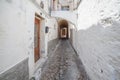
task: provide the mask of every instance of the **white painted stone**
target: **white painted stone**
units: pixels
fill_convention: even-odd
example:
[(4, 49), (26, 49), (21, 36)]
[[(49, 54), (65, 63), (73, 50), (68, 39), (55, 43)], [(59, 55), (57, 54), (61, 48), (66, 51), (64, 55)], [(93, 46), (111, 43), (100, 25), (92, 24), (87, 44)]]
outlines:
[(49, 32), (47, 33), (48, 37), (48, 41), (54, 40), (54, 39), (58, 38), (58, 26), (57, 19), (53, 18), (49, 18), (51, 19), (47, 19), (46, 26), (50, 27), (49, 28)]
[[(54, 31), (54, 34), (50, 34), (51, 37), (45, 33), (45, 26), (52, 25), (56, 24), (56, 20), (53, 18), (48, 20), (49, 23), (47, 23), (46, 21), (48, 18), (48, 8), (49, 8), (48, 2), (45, 2), (44, 11), (42, 10), (33, 3), (32, 0), (1, 0), (0, 3), (0, 74), (4, 72), (17, 64), (26, 58), (29, 58), (29, 76), (31, 77), (38, 68), (47, 58), (46, 59), (47, 51), (47, 47), (48, 41), (56, 38), (58, 38), (54, 35), (57, 35), (57, 31), (53, 30), (49, 30), (52, 31)], [(40, 60), (36, 63), (34, 61), (34, 23), (35, 13), (39, 14), (42, 18), (41, 25), (41, 45), (40, 43), (41, 49), (41, 56)], [(49, 39), (49, 40), (46, 38), (49, 37)], [(54, 23), (50, 23), (51, 21)], [(41, 12), (42, 14), (42, 15), (40, 14)], [(49, 26), (52, 27), (53, 27), (54, 26)], [(52, 29), (54, 28), (50, 28)]]
[(113, 25), (110, 26), (106, 28), (103, 27), (102, 24), (93, 25), (91, 28), (85, 30), (73, 31), (73, 44), (75, 48), (79, 55), (79, 56), (83, 63), (87, 72), (91, 79), (92, 80), (118, 80), (120, 79), (119, 74), (120, 76), (120, 68), (119, 70), (120, 63), (119, 65), (120, 57), (119, 59), (120, 53), (120, 34), (120, 23), (118, 22), (113, 22)]
[[(77, 25), (78, 30), (83, 29), (87, 29), (93, 25), (96, 25), (97, 23), (102, 21), (103, 23), (106, 27), (107, 26), (105, 21), (105, 23), (104, 24), (103, 20), (106, 20), (107, 18), (108, 23), (111, 21), (115, 21), (113, 20), (118, 21), (120, 20), (120, 16), (119, 15), (120, 9), (119, 0), (106, 0), (102, 1), (98, 0), (83, 0), (85, 1), (81, 1), (81, 3), (79, 7), (78, 8), (78, 27)], [(108, 19), (110, 20), (109, 22)]]
[(120, 80), (120, 67), (119, 69), (120, 63), (119, 65), (120, 59), (120, 37), (120, 15), (119, 17), (120, 11), (120, 4), (119, 6), (120, 1), (118, 0), (106, 0), (102, 1), (98, 0), (83, 0), (80, 5), (78, 9), (78, 22), (77, 31), (74, 30), (73, 33), (73, 44), (81, 59), (89, 76), (90, 76), (91, 80)]

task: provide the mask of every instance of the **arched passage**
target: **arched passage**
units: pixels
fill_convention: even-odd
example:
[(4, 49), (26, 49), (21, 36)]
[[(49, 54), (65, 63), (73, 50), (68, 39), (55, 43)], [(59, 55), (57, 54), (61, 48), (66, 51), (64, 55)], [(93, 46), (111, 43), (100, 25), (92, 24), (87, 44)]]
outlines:
[(68, 23), (66, 20), (60, 20), (59, 23), (58, 33), (59, 31), (58, 35), (59, 33), (59, 38), (62, 39), (68, 39), (69, 36)]

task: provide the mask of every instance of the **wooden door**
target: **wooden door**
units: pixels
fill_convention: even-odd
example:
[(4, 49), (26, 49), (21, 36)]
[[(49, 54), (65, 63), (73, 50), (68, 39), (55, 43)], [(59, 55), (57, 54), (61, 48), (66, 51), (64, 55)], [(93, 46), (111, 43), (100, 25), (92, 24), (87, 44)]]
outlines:
[(40, 57), (40, 20), (36, 18), (35, 19), (35, 23), (34, 26), (35, 24), (34, 29), (34, 57), (36, 63), (39, 59)]

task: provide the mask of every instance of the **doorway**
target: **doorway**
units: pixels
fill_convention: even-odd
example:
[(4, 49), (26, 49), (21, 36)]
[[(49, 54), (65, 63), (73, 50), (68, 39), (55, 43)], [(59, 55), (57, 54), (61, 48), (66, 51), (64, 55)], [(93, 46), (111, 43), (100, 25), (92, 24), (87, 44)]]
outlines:
[(40, 58), (40, 21), (41, 19), (37, 16), (35, 17), (34, 26), (34, 61), (37, 62)]
[(59, 34), (59, 38), (62, 39), (68, 39), (69, 36), (68, 31), (69, 33), (68, 26), (68, 22), (65, 20), (60, 20), (59, 23), (59, 31), (58, 29)]
[(61, 38), (66, 38), (67, 36), (67, 28), (61, 28), (61, 32), (60, 30), (61, 34)]

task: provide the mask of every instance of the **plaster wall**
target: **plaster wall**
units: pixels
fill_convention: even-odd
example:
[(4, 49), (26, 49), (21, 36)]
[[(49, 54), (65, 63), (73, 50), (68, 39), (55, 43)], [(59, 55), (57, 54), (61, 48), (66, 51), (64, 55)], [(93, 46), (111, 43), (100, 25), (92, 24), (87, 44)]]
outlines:
[(0, 18), (1, 16), (0, 21), (0, 73), (2, 73), (12, 67), (16, 64), (20, 62), (26, 58), (28, 57), (27, 48), (27, 40), (26, 35), (27, 37), (27, 32), (26, 17), (25, 19), (26, 15), (25, 2), (23, 2), (23, 0), (18, 1), (8, 0), (1, 0), (0, 3)]
[(79, 55), (79, 56), (83, 63), (88, 74), (91, 79), (92, 80), (118, 80), (120, 79), (119, 75), (120, 75), (119, 63), (120, 59), (119, 56), (120, 58), (120, 34), (120, 12), (119, 14), (120, 9), (119, 0), (106, 0), (102, 1), (98, 0), (83, 0), (80, 5), (78, 9), (78, 23), (77, 30), (74, 29), (73, 32), (73, 43), (74, 47)]
[[(12, 68), (19, 63), (28, 58), (29, 76), (30, 77), (32, 77), (35, 72), (40, 66), (43, 61), (44, 63), (45, 57), (46, 59), (47, 49), (48, 40), (47, 37), (49, 35), (45, 34), (45, 26), (50, 25), (52, 24), (50, 23), (46, 23), (49, 18), (47, 12), (48, 11), (47, 6), (44, 10), (44, 11), (39, 8), (34, 1), (30, 0), (1, 0), (0, 3), (0, 39), (0, 74), (1, 74), (7, 71)], [(34, 61), (34, 23), (35, 13), (37, 13), (41, 18), (41, 35), (40, 44), (41, 48), (40, 50), (41, 56), (40, 60), (36, 63)], [(52, 37), (48, 38), (51, 40), (54, 39), (53, 37), (51, 38)], [(43, 5), (47, 5), (48, 2), (47, 2)], [(50, 22), (49, 20), (48, 21)]]
[(49, 27), (49, 32), (47, 33), (48, 37), (48, 42), (57, 38), (58, 38), (58, 24), (57, 19), (53, 18), (49, 18), (51, 19), (47, 19), (46, 25)]

